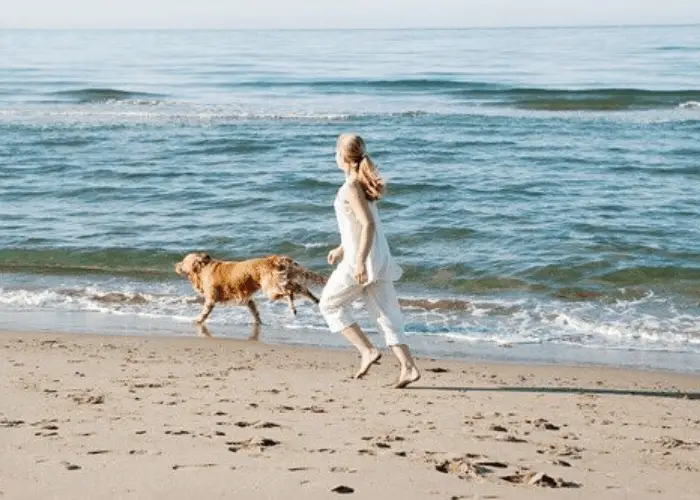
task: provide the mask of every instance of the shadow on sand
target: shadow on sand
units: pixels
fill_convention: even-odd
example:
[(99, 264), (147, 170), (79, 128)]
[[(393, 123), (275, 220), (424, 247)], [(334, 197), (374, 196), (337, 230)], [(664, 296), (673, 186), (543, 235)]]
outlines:
[(700, 392), (666, 391), (640, 390), (615, 389), (597, 388), (571, 387), (472, 387), (408, 386), (412, 390), (441, 391), (464, 392), (462, 393), (477, 392), (499, 392), (522, 393), (538, 393), (602, 395), (635, 396), (679, 399), (700, 400)]
[[(452, 387), (444, 386), (415, 386), (411, 385), (406, 388), (412, 390), (435, 391), (444, 391), (464, 393), (475, 392), (496, 392), (541, 394), (546, 393), (553, 394), (604, 395), (630, 396), (696, 400), (700, 400), (700, 392), (674, 391), (664, 391), (598, 388), (572, 387), (499, 387), (456, 386)], [(251, 332), (247, 339), (249, 341), (259, 341), (261, 326), (254, 323), (251, 327)], [(205, 325), (196, 325), (199, 335), (210, 338), (216, 338)]]

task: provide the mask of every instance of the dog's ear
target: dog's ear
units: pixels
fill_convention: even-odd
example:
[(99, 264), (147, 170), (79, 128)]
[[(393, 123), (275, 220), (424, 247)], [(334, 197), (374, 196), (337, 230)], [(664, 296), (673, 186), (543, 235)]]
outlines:
[(194, 261), (192, 266), (195, 273), (197, 273), (206, 265), (212, 261), (211, 257), (205, 253), (199, 253)]

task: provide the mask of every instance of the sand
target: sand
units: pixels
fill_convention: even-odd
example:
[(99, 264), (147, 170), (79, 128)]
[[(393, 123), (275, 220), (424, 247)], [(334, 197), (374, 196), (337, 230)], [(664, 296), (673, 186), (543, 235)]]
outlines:
[(148, 338), (87, 335), (0, 333), (0, 499), (211, 499), (226, 498), (259, 499), (397, 498), (410, 499), (693, 499), (700, 499), (700, 376), (600, 368), (471, 363), (418, 358), (424, 377), (409, 390), (389, 388), (399, 369), (389, 354), (361, 381), (351, 379), (359, 360), (352, 350), (335, 351), (212, 338)]

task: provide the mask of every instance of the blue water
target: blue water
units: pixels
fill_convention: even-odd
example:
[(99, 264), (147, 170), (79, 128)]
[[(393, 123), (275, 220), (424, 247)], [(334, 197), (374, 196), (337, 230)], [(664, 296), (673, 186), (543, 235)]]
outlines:
[[(495, 357), (573, 358), (619, 364), (636, 352), (637, 364), (668, 368), (700, 369), (700, 275), (700, 26), (681, 27), (387, 31), (0, 31), (0, 329), (187, 333), (200, 307), (189, 285), (173, 273), (172, 265), (190, 250), (204, 250), (221, 259), (282, 252), (321, 272), (330, 273), (324, 255), (339, 242), (331, 202), (343, 178), (334, 165), (335, 137), (353, 130), (364, 136), (390, 187), (380, 206), (383, 224), (406, 275), (398, 285), (412, 339), (426, 350), (459, 356), (488, 351)], [(334, 344), (316, 308), (300, 303), (300, 318), (289, 318), (283, 305), (262, 302), (261, 308), (273, 336), (322, 344)], [(222, 307), (214, 311), (210, 325), (222, 337), (247, 328), (246, 308)], [(652, 353), (664, 353), (661, 361), (647, 362)]]

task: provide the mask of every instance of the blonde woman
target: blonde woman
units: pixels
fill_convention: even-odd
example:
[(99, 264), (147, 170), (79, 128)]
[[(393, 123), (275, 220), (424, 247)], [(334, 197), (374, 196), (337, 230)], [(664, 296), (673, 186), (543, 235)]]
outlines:
[(403, 273), (391, 254), (379, 220), (376, 203), (383, 193), (385, 184), (368, 154), (363, 139), (356, 135), (348, 135), (338, 137), (336, 152), (336, 161), (339, 168), (345, 172), (346, 180), (339, 190), (334, 203), (342, 244), (328, 253), (328, 261), (331, 265), (339, 262), (324, 289), (320, 302), (321, 311), (332, 332), (342, 332), (343, 336), (359, 350), (362, 358), (360, 368), (354, 378), (361, 378), (382, 355), (352, 318), (352, 302), (363, 297), (370, 316), (384, 336), (387, 344), (399, 361), (401, 370), (394, 387), (403, 388), (420, 378), (420, 373), (405, 342), (403, 317), (393, 284)]

